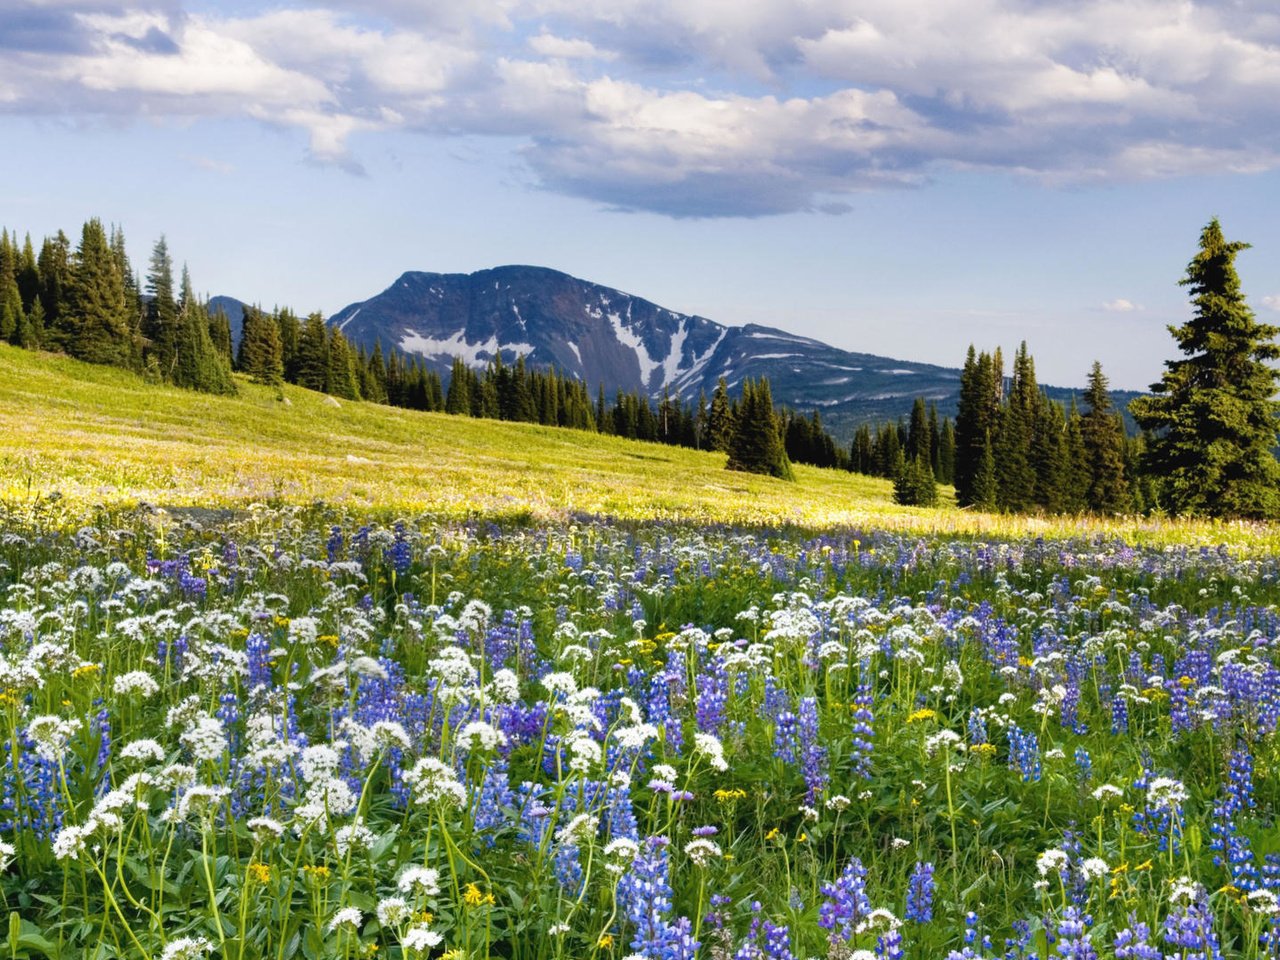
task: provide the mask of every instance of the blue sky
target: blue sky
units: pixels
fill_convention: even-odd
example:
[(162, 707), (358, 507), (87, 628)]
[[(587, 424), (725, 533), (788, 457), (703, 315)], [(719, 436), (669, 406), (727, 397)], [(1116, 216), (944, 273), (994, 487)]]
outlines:
[(203, 291), (329, 313), (383, 289), (404, 269), (468, 271), (505, 263), (543, 264), (726, 323), (764, 322), (866, 352), (958, 366), (967, 343), (1010, 348), (1026, 338), (1045, 382), (1078, 384), (1095, 357), (1119, 387), (1140, 388), (1156, 379), (1173, 345), (1164, 327), (1188, 315), (1179, 279), (1207, 219), (1220, 216), (1228, 236), (1255, 244), (1238, 259), (1245, 290), (1261, 318), (1280, 323), (1280, 16), (1269, 2), (970, 0), (761, 0), (748, 4), (709, 0), (338, 0), (326, 6), (295, 4), (9, 0), (0, 15), (0, 222), (38, 237), (95, 215), (122, 224), (139, 267), (162, 231)]

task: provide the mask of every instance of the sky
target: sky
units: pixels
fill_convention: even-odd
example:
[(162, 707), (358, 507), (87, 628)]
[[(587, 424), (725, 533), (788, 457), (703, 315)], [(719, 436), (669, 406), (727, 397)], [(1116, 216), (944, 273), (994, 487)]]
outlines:
[(95, 216), (122, 226), (136, 268), (162, 233), (201, 291), (329, 314), (383, 290), (404, 270), (466, 272), (509, 263), (541, 264), (727, 324), (764, 323), (855, 350), (958, 367), (970, 342), (982, 350), (1027, 341), (1042, 382), (1078, 386), (1096, 358), (1117, 388), (1144, 389), (1175, 351), (1166, 327), (1191, 315), (1180, 280), (1206, 222), (1218, 216), (1228, 238), (1254, 244), (1237, 259), (1245, 293), (1261, 320), (1280, 323), (1280, 10), (1272, 0), (337, 0), (327, 3), (70, 0), (0, 0), (0, 224), (39, 239)]

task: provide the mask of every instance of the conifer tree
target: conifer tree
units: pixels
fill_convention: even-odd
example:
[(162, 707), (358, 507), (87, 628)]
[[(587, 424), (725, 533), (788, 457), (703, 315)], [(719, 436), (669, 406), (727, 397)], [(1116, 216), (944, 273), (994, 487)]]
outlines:
[(920, 506), (935, 506), (937, 502), (937, 487), (931, 464), (920, 453), (905, 461), (894, 482), (894, 501), (898, 504)]
[(734, 429), (734, 420), (729, 398), (726, 378), (720, 377), (712, 397), (708, 418), (708, 448), (717, 451), (728, 452)]
[(931, 433), (929, 429), (927, 408), (923, 397), (916, 397), (913, 405), (908, 428), (908, 438), (904, 454), (908, 461), (923, 459), (928, 462), (932, 460), (932, 452)]
[[(166, 239), (163, 234), (154, 245), (146, 280), (147, 301), (141, 328), (142, 335), (145, 339), (144, 358), (149, 368), (153, 367), (165, 381), (174, 381), (178, 355), (180, 328), (178, 304), (175, 297), (172, 260), (168, 250)], [(114, 251), (118, 267), (124, 261), (123, 247)], [(112, 240), (122, 235), (117, 231)]]
[(955, 429), (956, 448), (954, 476), (957, 501), (963, 507), (974, 503), (975, 487), (984, 449), (991, 453), (990, 447), (997, 425), (1003, 389), (1003, 362), (999, 348), (993, 355), (979, 354), (970, 346), (960, 380), (960, 394)]
[(325, 391), (335, 397), (352, 400), (359, 399), (360, 395), (353, 357), (348, 343), (340, 330), (335, 327), (329, 330), (328, 347), (328, 366)]
[(1034, 502), (1036, 475), (1031, 456), (1038, 392), (1032, 360), (1024, 340), (1015, 356), (1008, 400), (1000, 411), (993, 440), (997, 489), (997, 505), (1005, 511), (1018, 512), (1027, 510)]
[(997, 482), (991, 437), (989, 432), (984, 435), (978, 458), (977, 466), (974, 476), (970, 503), (968, 505), (984, 510), (994, 510), (997, 505)]
[(943, 420), (939, 436), (938, 453), (938, 468), (937, 475), (939, 482), (952, 485), (955, 481), (955, 468), (956, 444), (954, 428), (949, 417)]
[(19, 259), (15, 277), (19, 290), (24, 312), (30, 314), (40, 292), (40, 280), (37, 262), (30, 235), (26, 234)]
[(445, 412), (451, 414), (471, 415), (471, 400), (469, 388), (469, 371), (461, 357), (454, 357), (452, 364), (449, 386), (445, 402)]
[(1061, 513), (1064, 508), (1064, 479), (1067, 469), (1065, 458), (1064, 435), (1066, 428), (1066, 418), (1062, 406), (1041, 392), (1038, 397), (1031, 454), (1031, 462), (1035, 474), (1034, 503), (1049, 513)]
[(1088, 378), (1088, 386), (1085, 397), (1086, 407), (1081, 426), (1089, 479), (1085, 500), (1087, 509), (1095, 513), (1114, 514), (1124, 512), (1132, 507), (1132, 499), (1125, 468), (1125, 443), (1123, 427), (1111, 402), (1107, 381), (1099, 362), (1095, 361)]
[(90, 362), (130, 367), (136, 355), (124, 286), (101, 221), (95, 218), (84, 224), (81, 241), (72, 260), (65, 305), (61, 310), (58, 319), (59, 343), (74, 357)]
[(256, 306), (245, 306), (237, 363), (238, 368), (256, 382), (278, 387), (284, 383), (279, 327), (275, 319)]
[(8, 231), (4, 230), (0, 234), (0, 341), (19, 343), (26, 324), (20, 290), (17, 283), (18, 251), (10, 241)]
[(1072, 513), (1080, 513), (1087, 509), (1087, 495), (1090, 479), (1087, 450), (1085, 445), (1082, 418), (1073, 399), (1067, 419), (1066, 430), (1064, 434), (1063, 459), (1066, 466), (1063, 472), (1063, 482), (1060, 489), (1061, 510)]
[[(57, 336), (61, 331), (59, 320), (65, 308), (70, 286), (71, 270), (71, 260), (70, 241), (60, 229), (54, 238), (45, 238), (37, 262), (40, 281), (39, 299), (42, 303), (45, 327)], [(66, 351), (66, 344), (55, 340), (54, 345)]]
[(745, 380), (738, 414), (735, 420), (728, 456), (728, 469), (769, 475), (788, 480), (794, 477), (783, 444), (779, 420), (774, 408), (768, 379), (762, 379), (757, 382)]
[(215, 349), (223, 359), (228, 368), (233, 360), (233, 344), (229, 319), (223, 307), (219, 305), (210, 316), (209, 329), (211, 341)]
[(1256, 320), (1243, 295), (1234, 263), (1236, 255), (1250, 245), (1240, 242), (1227, 242), (1216, 217), (1202, 230), (1198, 254), (1191, 260), (1181, 284), (1190, 288), (1196, 313), (1187, 323), (1169, 328), (1183, 357), (1167, 361), (1162, 379), (1151, 387), (1153, 394), (1135, 399), (1129, 406), (1141, 427), (1153, 432), (1144, 462), (1146, 471), (1160, 478), (1162, 504), (1172, 513), (1255, 518), (1273, 517), (1280, 511), (1280, 466), (1272, 452), (1277, 440), (1276, 370), (1269, 364), (1280, 356), (1274, 340), (1280, 328)]
[(328, 385), (329, 371), (329, 341), (328, 332), (322, 315), (316, 311), (307, 317), (299, 334), (295, 358), (295, 382), (304, 388), (323, 392)]

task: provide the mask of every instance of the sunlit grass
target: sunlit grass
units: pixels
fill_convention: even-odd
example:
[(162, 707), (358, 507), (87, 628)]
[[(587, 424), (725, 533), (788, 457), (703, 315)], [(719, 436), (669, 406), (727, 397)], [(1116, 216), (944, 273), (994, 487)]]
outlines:
[(408, 411), (366, 403), (336, 402), (312, 392), (286, 386), (281, 401), (274, 390), (241, 380), (238, 398), (214, 398), (150, 384), (129, 373), (0, 345), (0, 498), (12, 504), (58, 492), (70, 510), (147, 502), (163, 506), (243, 507), (256, 502), (307, 504), (315, 501), (391, 513), (550, 519), (580, 513), (630, 519), (820, 528), (855, 527), (997, 537), (1099, 535), (1146, 543), (1224, 543), (1266, 551), (1278, 544), (1273, 527), (1253, 524), (998, 516), (957, 510), (949, 487), (938, 510), (893, 505), (888, 481), (797, 465), (795, 483), (725, 471), (723, 455), (559, 429)]

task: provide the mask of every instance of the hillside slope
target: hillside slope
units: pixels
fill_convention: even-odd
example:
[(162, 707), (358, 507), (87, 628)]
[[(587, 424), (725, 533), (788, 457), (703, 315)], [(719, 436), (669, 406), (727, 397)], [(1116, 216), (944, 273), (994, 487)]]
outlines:
[(273, 390), (239, 380), (239, 397), (219, 398), (152, 385), (127, 372), (0, 345), (0, 499), (26, 498), (55, 491), (80, 503), (126, 503), (144, 501), (159, 505), (240, 506), (267, 500), (305, 504), (316, 500), (391, 511), (425, 511), (445, 516), (560, 515), (575, 511), (629, 518), (683, 518), (716, 522), (797, 522), (809, 525), (864, 522), (872, 514), (889, 523), (924, 514), (892, 505), (888, 482), (798, 465), (796, 484), (725, 471), (724, 456), (567, 430), (408, 411), (364, 403), (337, 403), (319, 394), (287, 386), (282, 403)]

